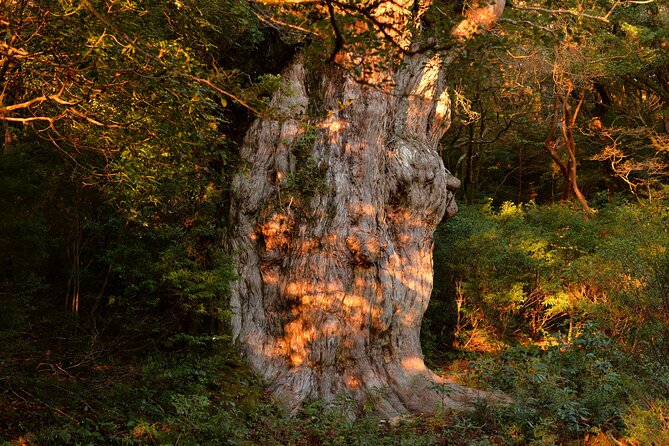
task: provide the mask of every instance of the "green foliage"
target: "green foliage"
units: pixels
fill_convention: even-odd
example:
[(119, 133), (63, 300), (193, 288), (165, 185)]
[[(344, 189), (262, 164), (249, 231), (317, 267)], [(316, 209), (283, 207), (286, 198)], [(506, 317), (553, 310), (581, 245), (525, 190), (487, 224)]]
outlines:
[[(565, 205), (544, 206), (504, 204), (496, 209), (489, 203), (482, 206), (461, 206), (460, 213), (440, 226), (435, 241), (435, 281), (438, 308), (455, 308), (458, 316), (449, 321), (429, 307), (426, 317), (429, 331), (446, 322), (455, 330), (455, 344), (472, 361), (463, 378), (467, 383), (505, 391), (515, 402), (487, 415), (487, 435), (506, 444), (561, 444), (587, 436), (611, 435), (641, 444), (663, 444), (666, 434), (666, 402), (669, 397), (669, 373), (666, 358), (668, 312), (666, 305), (668, 226), (666, 203), (645, 204), (616, 202), (603, 205), (596, 215), (588, 216)], [(494, 352), (475, 355), (466, 352), (479, 349)]]
[[(24, 421), (26, 428), (30, 429), (28, 444), (55, 445), (105, 444), (112, 445), (151, 444), (172, 444), (176, 442), (187, 445), (216, 444), (243, 444), (247, 427), (245, 422), (257, 403), (260, 388), (229, 352), (222, 351), (218, 346), (222, 340), (209, 338), (206, 344), (208, 350), (215, 346), (216, 353), (199, 354), (189, 348), (188, 353), (172, 355), (165, 359), (149, 358), (141, 371), (108, 365), (95, 367), (105, 371), (91, 374), (86, 382), (68, 381), (60, 385), (45, 377), (10, 383), (20, 389), (26, 385), (31, 385), (31, 398), (38, 398), (48, 407), (58, 404), (61, 409), (46, 414), (37, 420), (32, 413)], [(66, 398), (76, 395), (79, 404), (68, 404)], [(42, 425), (32, 425), (36, 421)]]
[[(666, 5), (624, 4), (599, 1), (584, 3), (566, 1), (561, 3), (535, 2), (544, 12), (507, 6), (498, 33), (485, 35), (467, 42), (467, 48), (448, 70), (449, 83), (455, 91), (453, 126), (445, 136), (444, 156), (447, 167), (462, 180), (461, 197), (470, 204), (492, 196), (498, 203), (509, 200), (526, 202), (535, 199), (539, 203), (551, 202), (562, 192), (564, 178), (557, 166), (553, 164), (544, 146), (551, 123), (553, 99), (569, 85), (573, 86), (573, 110), (580, 94), (583, 99), (575, 124), (574, 140), (577, 148), (578, 183), (588, 200), (593, 194), (624, 191), (644, 198), (653, 195), (667, 177), (669, 160), (662, 144), (654, 144), (655, 135), (666, 135), (664, 119), (668, 95), (660, 84), (668, 77), (667, 34), (669, 15)], [(566, 160), (565, 150), (561, 143), (556, 148), (559, 156)], [(469, 102), (469, 107), (457, 106)]]
[[(231, 266), (220, 247), (224, 226), (225, 189), (232, 171), (234, 145), (220, 133), (227, 126), (225, 94), (243, 96), (238, 67), (214, 50), (243, 46), (251, 52), (262, 38), (256, 17), (237, 0), (221, 0), (201, 5), (189, 1), (164, 3), (147, 0), (124, 2), (86, 2), (75, 8), (68, 1), (39, 6), (33, 2), (11, 2), (0, 7), (0, 16), (9, 19), (8, 35), (22, 42), (23, 58), (2, 62), (3, 105), (29, 101), (42, 92), (59, 94), (53, 79), (62, 79), (63, 97), (38, 103), (29, 110), (39, 120), (22, 125), (3, 120), (4, 142), (0, 169), (8, 172), (0, 201), (10, 218), (2, 220), (0, 247), (16, 260), (0, 270), (0, 286), (13, 292), (48, 289), (49, 296), (76, 293), (82, 312), (169, 311), (192, 326), (195, 314), (225, 320), (222, 296), (231, 277)], [(6, 116), (19, 120), (27, 115), (20, 110)], [(65, 111), (63, 101), (73, 102)]]
[(291, 170), (282, 178), (278, 179), (277, 196), (282, 206), (300, 208), (303, 203), (310, 199), (317, 193), (326, 190), (327, 186), (324, 164), (314, 155), (315, 147), (318, 142), (319, 136), (318, 129), (309, 124), (304, 124), (290, 145), (290, 154), (289, 161)]
[(628, 426), (627, 435), (630, 440), (638, 442), (640, 444), (651, 444), (656, 445), (667, 444), (669, 441), (669, 404), (666, 399), (663, 400), (651, 400), (644, 404), (634, 404), (625, 416), (625, 422)]
[(102, 261), (110, 265), (111, 282), (108, 291), (107, 303), (112, 307), (124, 307), (129, 306), (138, 309), (145, 305), (156, 307), (167, 305), (180, 314), (190, 317), (209, 315), (216, 318), (223, 318), (225, 311), (222, 301), (223, 294), (227, 289), (227, 284), (233, 276), (230, 263), (227, 257), (222, 254), (218, 246), (202, 242), (209, 237), (214, 240), (219, 240), (217, 230), (198, 234), (194, 232), (161, 230), (149, 234), (138, 228), (125, 229), (118, 234), (117, 244), (99, 253)]
[(495, 386), (507, 392), (514, 400), (513, 404), (502, 410), (502, 416), (509, 428), (521, 434), (525, 441), (529, 442), (547, 435), (545, 428), (551, 426), (550, 433), (561, 439), (579, 437), (589, 432), (622, 428), (622, 417), (628, 402), (627, 398), (631, 393), (642, 392), (639, 376), (633, 377), (630, 370), (621, 363), (623, 356), (616, 348), (612, 341), (604, 336), (592, 326), (585, 326), (584, 331), (576, 335), (572, 339), (558, 338), (549, 341), (549, 345), (543, 351), (533, 346), (528, 347), (516, 346), (505, 351), (491, 363), (484, 362), (477, 364), (478, 373)]
[(285, 418), (267, 418), (259, 421), (262, 425), (253, 441), (254, 444), (305, 446), (315, 444), (331, 446), (358, 445), (362, 446), (385, 445), (428, 445), (435, 444), (434, 436), (426, 432), (422, 432), (409, 424), (403, 426), (391, 427), (381, 422), (378, 418), (368, 414), (362, 416), (355, 421), (351, 421), (348, 415), (351, 410), (356, 411), (355, 403), (347, 399), (346, 395), (340, 395), (339, 399), (329, 404), (322, 401), (314, 401), (306, 405), (293, 419)]
[(633, 402), (651, 395), (665, 399), (669, 396), (667, 389), (656, 388), (656, 379), (669, 377), (665, 370), (662, 376), (645, 368), (649, 363), (642, 364), (625, 355), (616, 342), (602, 334), (594, 325), (586, 325), (570, 339), (564, 336), (550, 338), (542, 349), (534, 345), (510, 347), (498, 355), (476, 361), (474, 367), (477, 378), (482, 382), (503, 390), (515, 400), (512, 404), (497, 410), (497, 421), (514, 441), (510, 444), (555, 444), (601, 432), (628, 432), (629, 438), (642, 442), (657, 432), (658, 437), (667, 433), (662, 421), (667, 408), (656, 402), (644, 410)]
[[(151, 443), (210, 444), (239, 430), (235, 400), (241, 401), (244, 376), (232, 353), (206, 356), (202, 351), (219, 350), (221, 336), (212, 341), (211, 333), (226, 332), (230, 314), (223, 296), (233, 275), (230, 260), (221, 247), (226, 225), (226, 189), (233, 171), (235, 144), (226, 137), (231, 111), (240, 106), (232, 98), (262, 103), (281, 79), (263, 74), (262, 63), (250, 57), (267, 38), (247, 4), (236, 0), (159, 2), (148, 0), (111, 2), (0, 2), (0, 23), (10, 45), (20, 41), (21, 58), (11, 49), (0, 61), (1, 107), (31, 100), (43, 94), (59, 95), (13, 111), (3, 108), (0, 118), (3, 135), (0, 157), (0, 247), (4, 261), (0, 262), (0, 296), (5, 310), (0, 317), (0, 337), (8, 346), (0, 358), (4, 386), (0, 392), (0, 442), (22, 434), (30, 444), (143, 444)], [(64, 297), (73, 303), (76, 294), (77, 314), (62, 311)], [(260, 81), (247, 91), (246, 68)], [(147, 361), (133, 356), (134, 351), (162, 358)], [(160, 356), (165, 347), (189, 353)], [(137, 370), (153, 368), (145, 377)], [(162, 372), (173, 374), (169, 382)], [(220, 378), (228, 372), (230, 381)]]
[(541, 207), (506, 204), (495, 210), (490, 204), (480, 207), (462, 207), (460, 213), (439, 228), (435, 241), (436, 287), (447, 289), (450, 283), (451, 299), (460, 300), (461, 322), (459, 337), (467, 338), (473, 328), (485, 326), (504, 336), (538, 336), (545, 331), (592, 320), (608, 333), (644, 352), (661, 348), (666, 322), (666, 258), (669, 241), (666, 206), (661, 202), (651, 206), (624, 204), (606, 206), (595, 217), (588, 217), (563, 205)]

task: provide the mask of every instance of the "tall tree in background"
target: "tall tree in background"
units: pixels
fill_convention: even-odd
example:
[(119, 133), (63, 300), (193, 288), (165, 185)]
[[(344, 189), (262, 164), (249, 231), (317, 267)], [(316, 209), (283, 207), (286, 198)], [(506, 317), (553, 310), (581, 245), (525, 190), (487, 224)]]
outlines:
[[(566, 62), (570, 58), (575, 58), (578, 53), (578, 46), (569, 42), (565, 42), (556, 47), (551, 65), (553, 106), (551, 113), (550, 123), (544, 146), (553, 161), (558, 167), (564, 181), (562, 200), (568, 200), (575, 196), (586, 212), (595, 213), (589, 205), (578, 184), (577, 168), (578, 164), (576, 140), (575, 135), (577, 120), (584, 104), (586, 82), (580, 82), (580, 90), (575, 92), (575, 81), (571, 75), (570, 64)], [(561, 145), (565, 154), (564, 158), (560, 155), (558, 149)], [(584, 70), (584, 74), (589, 73)]]
[[(432, 288), (432, 234), (445, 212), (448, 217), (457, 212), (452, 193), (460, 183), (446, 171), (436, 149), (438, 142), (450, 124), (450, 101), (443, 79), (443, 68), (454, 53), (438, 51), (438, 45), (424, 33), (422, 23), (431, 1), (372, 2), (366, 5), (332, 0), (310, 9), (326, 18), (334, 36), (327, 66), (321, 65), (325, 55), (318, 51), (299, 53), (283, 73), (284, 85), (270, 102), (278, 117), (257, 119), (247, 133), (240, 153), (246, 167), (233, 181), (231, 249), (235, 256), (239, 278), (232, 286), (233, 334), (251, 365), (266, 379), (274, 396), (293, 408), (308, 398), (334, 399), (340, 392), (350, 393), (358, 404), (373, 404), (381, 414), (392, 415), (409, 411), (431, 411), (441, 407), (461, 408), (489, 395), (443, 381), (425, 366), (420, 344), (420, 325)], [(466, 39), (500, 18), (505, 1), (485, 2), (471, 9), (453, 31), (454, 38)], [(361, 36), (373, 37), (360, 47)]]
[(613, 193), (627, 187), (640, 198), (651, 197), (666, 174), (666, 86), (669, 8), (663, 1), (563, 2), (558, 6), (549, 2), (518, 1), (507, 8), (501, 29), (496, 35), (478, 39), (470, 56), (461, 58), (449, 81), (463, 98), (453, 104), (457, 117), (443, 144), (448, 168), (461, 175), (468, 199), (490, 197), (497, 200), (540, 201), (576, 198), (584, 206), (588, 206), (586, 199), (598, 201)]

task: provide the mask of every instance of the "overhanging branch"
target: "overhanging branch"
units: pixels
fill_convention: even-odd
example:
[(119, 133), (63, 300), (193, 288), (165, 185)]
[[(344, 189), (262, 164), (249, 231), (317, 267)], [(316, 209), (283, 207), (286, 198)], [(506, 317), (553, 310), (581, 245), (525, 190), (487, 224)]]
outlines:
[(555, 15), (568, 15), (581, 18), (585, 18), (597, 21), (608, 23), (611, 16), (616, 9), (620, 6), (638, 5), (654, 3), (656, 0), (642, 0), (636, 1), (630, 0), (624, 1), (620, 0), (615, 2), (607, 12), (605, 15), (595, 15), (572, 9), (553, 9), (527, 5), (520, 5), (513, 2), (508, 2), (508, 6), (513, 9), (531, 11)]

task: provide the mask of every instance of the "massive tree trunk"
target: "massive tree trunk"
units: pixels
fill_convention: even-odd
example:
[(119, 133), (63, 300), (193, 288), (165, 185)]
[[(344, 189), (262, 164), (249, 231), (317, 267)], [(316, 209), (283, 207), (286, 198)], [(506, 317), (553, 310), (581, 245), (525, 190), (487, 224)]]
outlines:
[[(450, 102), (442, 76), (443, 57), (439, 55), (418, 53), (406, 56), (395, 72), (377, 73), (368, 82), (394, 78), (391, 84), (377, 82), (374, 86), (354, 80), (350, 73), (332, 65), (317, 71), (298, 56), (282, 74), (286, 86), (273, 97), (272, 106), (282, 118), (256, 120), (249, 129), (240, 153), (247, 166), (234, 178), (232, 215), (234, 230), (231, 238), (239, 279), (232, 286), (233, 335), (250, 364), (265, 378), (272, 394), (290, 408), (299, 406), (305, 399), (320, 398), (331, 401), (341, 392), (352, 395), (358, 405), (372, 404), (380, 414), (391, 416), (406, 412), (466, 407), (487, 394), (442, 381), (425, 366), (420, 344), (420, 324), (432, 290), (432, 234), (442, 217), (458, 211), (452, 195), (460, 182), (446, 171), (436, 147), (450, 123)], [(412, 1), (404, 5), (405, 12), (412, 11)]]

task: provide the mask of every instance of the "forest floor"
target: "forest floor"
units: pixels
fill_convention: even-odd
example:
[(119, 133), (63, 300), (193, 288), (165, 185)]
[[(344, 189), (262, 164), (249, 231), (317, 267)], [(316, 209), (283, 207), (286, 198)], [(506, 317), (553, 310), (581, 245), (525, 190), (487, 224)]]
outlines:
[[(434, 359), (431, 364), (445, 376), (468, 385), (481, 385), (483, 374), (499, 372), (496, 367), (506, 367), (508, 376), (532, 370), (537, 388), (519, 389), (521, 378), (516, 377), (515, 398), (525, 398), (507, 410), (482, 406), (468, 414), (445, 412), (430, 416), (408, 416), (392, 420), (382, 420), (365, 413), (356, 422), (350, 422), (342, 409), (346, 400), (330, 406), (316, 400), (291, 418), (264, 396), (261, 384), (241, 363), (224, 338), (178, 335), (171, 338), (124, 336), (111, 337), (103, 331), (90, 336), (91, 325), (85, 328), (74, 320), (49, 319), (24, 300), (15, 304), (29, 304), (11, 327), (2, 332), (4, 346), (0, 353), (0, 446), (45, 445), (305, 445), (534, 445), (565, 444), (576, 445), (665, 444), (669, 430), (664, 413), (657, 406), (644, 412), (646, 428), (657, 427), (657, 437), (648, 444), (624, 437), (622, 416), (614, 416), (595, 426), (594, 414), (579, 410), (564, 397), (560, 407), (542, 407), (530, 393), (536, 390), (554, 398), (567, 391), (539, 375), (542, 369), (549, 373), (557, 361), (564, 369), (571, 360), (582, 361), (593, 351), (568, 359), (547, 358), (547, 353), (534, 347), (492, 348), (454, 352)], [(579, 417), (570, 431), (566, 422), (569, 407)], [(9, 305), (4, 320), (18, 307)], [(599, 403), (608, 404), (605, 397)]]

